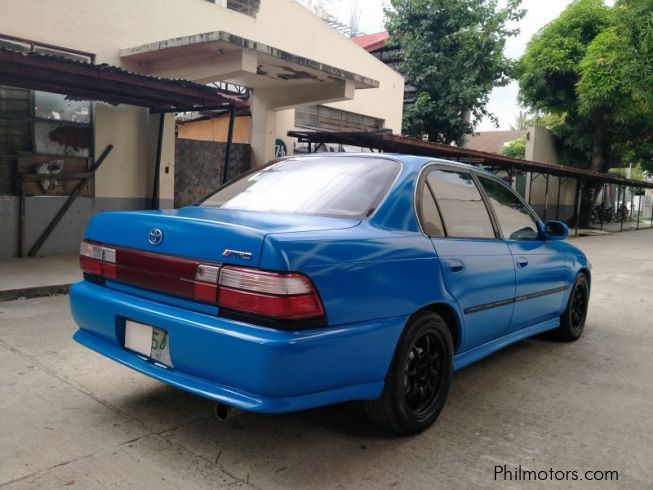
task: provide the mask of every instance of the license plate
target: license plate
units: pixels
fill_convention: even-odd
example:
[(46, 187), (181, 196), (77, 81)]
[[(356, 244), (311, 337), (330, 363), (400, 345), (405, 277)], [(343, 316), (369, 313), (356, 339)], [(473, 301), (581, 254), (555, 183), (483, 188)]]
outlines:
[(173, 367), (170, 355), (169, 345), (170, 345), (168, 332), (165, 330), (131, 321), (127, 320), (125, 330), (125, 348), (144, 355), (153, 360), (169, 367)]

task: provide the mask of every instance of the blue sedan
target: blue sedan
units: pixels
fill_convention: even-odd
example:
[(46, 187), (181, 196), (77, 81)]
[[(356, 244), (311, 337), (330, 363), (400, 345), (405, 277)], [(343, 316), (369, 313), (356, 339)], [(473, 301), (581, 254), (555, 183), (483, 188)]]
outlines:
[(72, 287), (70, 298), (73, 316), (79, 328), (74, 337), (79, 343), (126, 366), (178, 388), (216, 401), (217, 413), (224, 418), (232, 408), (269, 413), (286, 412), (360, 399), (375, 422), (405, 435), (419, 432), (433, 423), (445, 405), (454, 372), (514, 342), (548, 331), (564, 341), (578, 340), (585, 326), (591, 280), (590, 265), (583, 252), (565, 241), (569, 229), (555, 220), (544, 224), (520, 196), (493, 174), (462, 164), (420, 157), (379, 154), (319, 154), (278, 160), (241, 176), (196, 205), (176, 210), (102, 213), (91, 219), (79, 252), (85, 279)]

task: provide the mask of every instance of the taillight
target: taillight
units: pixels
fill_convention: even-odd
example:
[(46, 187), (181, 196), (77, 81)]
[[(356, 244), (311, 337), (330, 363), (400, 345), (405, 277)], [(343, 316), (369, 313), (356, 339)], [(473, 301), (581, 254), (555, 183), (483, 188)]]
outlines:
[(215, 304), (217, 303), (218, 291), (218, 278), (220, 270), (220, 267), (200, 264), (197, 268), (194, 285), (194, 299), (200, 301)]
[(246, 269), (229, 266), (225, 266), (220, 270), (218, 296), (218, 305), (223, 308), (275, 319), (292, 320), (301, 320), (319, 318), (324, 316), (324, 311), (319, 297), (311, 282), (305, 276), (295, 273), (278, 273)]
[(113, 279), (117, 278), (116, 257), (116, 250), (112, 248), (106, 247), (100, 244), (84, 241), (80, 243), (80, 266), (83, 272), (93, 275)]
[[(255, 316), (254, 323), (262, 318), (277, 321), (287, 320), (298, 326), (297, 321), (310, 320), (307, 325), (320, 325), (325, 322), (312, 320), (324, 320), (325, 314), (319, 295), (310, 280), (302, 274), (270, 272), (244, 268), (201, 263), (193, 260), (115, 247), (107, 247), (98, 243), (83, 241), (80, 246), (80, 264), (84, 273), (103, 278), (114, 280), (146, 289), (165, 293), (220, 307), (224, 316), (238, 317), (247, 320), (246, 316)], [(286, 325), (274, 323), (281, 328)]]

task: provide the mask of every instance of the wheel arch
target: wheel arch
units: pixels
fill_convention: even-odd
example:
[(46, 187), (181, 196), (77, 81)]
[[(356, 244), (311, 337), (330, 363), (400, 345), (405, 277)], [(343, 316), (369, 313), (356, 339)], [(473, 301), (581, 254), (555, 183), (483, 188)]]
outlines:
[(452, 306), (446, 303), (439, 302), (428, 305), (419, 310), (414, 314), (417, 314), (423, 311), (432, 311), (442, 316), (450, 331), (452, 338), (454, 354), (459, 350), (462, 342), (462, 325), (457, 313)]
[(578, 272), (579, 275), (580, 273), (584, 274), (587, 279), (588, 285), (588, 287), (591, 291), (591, 272), (589, 268), (585, 267), (581, 267)]

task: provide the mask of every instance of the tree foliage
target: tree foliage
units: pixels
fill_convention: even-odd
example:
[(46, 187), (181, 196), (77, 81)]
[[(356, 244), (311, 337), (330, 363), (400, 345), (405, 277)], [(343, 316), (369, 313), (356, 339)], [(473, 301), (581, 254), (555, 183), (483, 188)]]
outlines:
[(525, 159), (526, 150), (527, 142), (525, 136), (516, 139), (505, 144), (500, 150), (500, 154), (509, 157), (519, 159)]
[(618, 0), (613, 7), (606, 6), (602, 0), (575, 0), (559, 17), (539, 31), (529, 43), (525, 54), (519, 62), (517, 68), (522, 103), (535, 111), (548, 114), (554, 118), (550, 127), (560, 147), (562, 160), (569, 164), (598, 171), (640, 163), (646, 168), (653, 169), (653, 0)]
[(404, 109), (404, 131), (410, 135), (441, 143), (462, 142), (466, 135), (472, 134), (474, 124), (485, 116), (491, 116), (486, 107), (490, 93), (494, 87), (507, 85), (513, 72), (513, 63), (503, 55), (506, 39), (519, 33), (509, 24), (522, 18), (524, 13), (519, 7), (521, 0), (503, 0), (501, 8), (497, 0), (391, 0), (391, 8), (386, 11), (386, 25), (391, 37), (390, 42), (399, 46), (402, 59), (402, 71), (408, 82), (418, 88), (415, 102)]

